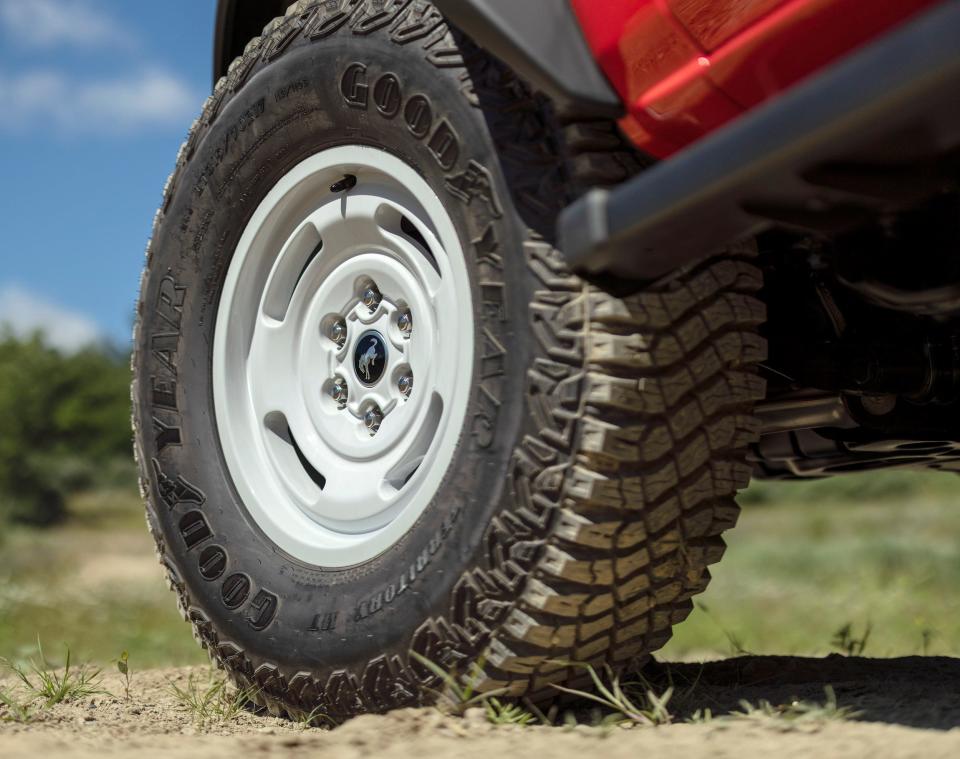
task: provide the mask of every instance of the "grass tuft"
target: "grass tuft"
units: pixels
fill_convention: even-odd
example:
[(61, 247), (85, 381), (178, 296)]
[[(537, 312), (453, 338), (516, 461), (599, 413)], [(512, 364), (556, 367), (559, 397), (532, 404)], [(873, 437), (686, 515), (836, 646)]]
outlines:
[(532, 713), (513, 703), (502, 702), (495, 697), (491, 697), (485, 701), (485, 709), (488, 722), (495, 725), (513, 725), (526, 726), (538, 722), (538, 718)]
[(130, 691), (132, 672), (129, 661), (129, 654), (125, 649), (118, 658), (116, 662), (118, 671), (124, 679), (124, 688), (126, 701), (130, 701)]
[(0, 659), (2, 663), (12, 671), (31, 694), (44, 699), (47, 708), (63, 702), (69, 702), (93, 695), (108, 694), (100, 685), (101, 670), (87, 665), (72, 666), (70, 647), (65, 645), (66, 656), (65, 665), (62, 672), (52, 667), (46, 660), (40, 640), (37, 640), (38, 660), (31, 659), (25, 667), (5, 659)]
[(173, 682), (169, 683), (170, 690), (180, 706), (189, 712), (196, 726), (206, 728), (235, 720), (253, 699), (257, 692), (256, 688), (247, 688), (236, 690), (230, 689), (225, 678), (212, 678), (204, 685), (191, 673), (184, 688)]
[(722, 634), (726, 638), (731, 656), (751, 655), (751, 652), (745, 648), (743, 641), (740, 636), (720, 622), (707, 605), (701, 602), (696, 602), (695, 607), (701, 611), (716, 627)]
[(25, 703), (19, 702), (12, 694), (0, 689), (0, 704), (3, 708), (0, 712), (0, 721), (7, 722), (28, 723), (34, 720), (36, 716), (36, 711), (29, 702)]
[(609, 668), (605, 668), (608, 684), (603, 680), (592, 666), (587, 665), (586, 668), (596, 689), (597, 693), (588, 692), (554, 684), (555, 689), (596, 703), (610, 710), (611, 714), (602, 720), (603, 724), (611, 723), (629, 723), (641, 725), (663, 725), (671, 723), (673, 719), (668, 707), (669, 702), (673, 695), (673, 687), (668, 687), (662, 694), (658, 694), (644, 681), (622, 687), (619, 678)]
[(864, 652), (872, 630), (872, 626), (868, 621), (862, 635), (858, 637), (854, 635), (852, 623), (848, 623), (837, 630), (834, 634), (831, 641), (832, 646), (838, 649), (848, 656), (861, 656)]
[(441, 666), (414, 651), (410, 651), (410, 655), (417, 661), (425, 667), (441, 681), (442, 689), (429, 689), (438, 699), (437, 706), (442, 710), (455, 715), (461, 715), (468, 709), (475, 706), (483, 706), (488, 699), (504, 693), (503, 689), (484, 692), (480, 692), (475, 689), (475, 683), (482, 674), (482, 662), (471, 662), (470, 675), (460, 675), (455, 671), (444, 670)]
[(306, 730), (310, 728), (318, 728), (325, 727), (330, 728), (335, 726), (336, 722), (323, 711), (322, 707), (318, 706), (308, 712), (302, 712), (296, 715), (292, 715), (298, 727), (302, 730)]
[(441, 689), (430, 689), (437, 698), (437, 707), (447, 713), (461, 717), (469, 708), (480, 707), (484, 709), (488, 722), (495, 725), (515, 725), (526, 726), (543, 720), (542, 716), (533, 714), (514, 703), (502, 701), (497, 698), (505, 693), (506, 689), (494, 689), (483, 692), (477, 691), (475, 684), (483, 677), (482, 662), (472, 662), (469, 674), (461, 675), (454, 671), (448, 671), (415, 651), (411, 651), (410, 655), (438, 678), (442, 684)]
[(805, 726), (819, 726), (827, 722), (838, 722), (856, 719), (861, 713), (849, 707), (839, 707), (833, 687), (828, 685), (824, 688), (826, 700), (823, 704), (813, 702), (794, 700), (788, 704), (772, 706), (769, 701), (763, 700), (754, 705), (746, 701), (740, 701), (741, 710), (733, 712), (729, 715), (729, 719), (754, 721), (766, 724), (785, 730), (790, 730)]

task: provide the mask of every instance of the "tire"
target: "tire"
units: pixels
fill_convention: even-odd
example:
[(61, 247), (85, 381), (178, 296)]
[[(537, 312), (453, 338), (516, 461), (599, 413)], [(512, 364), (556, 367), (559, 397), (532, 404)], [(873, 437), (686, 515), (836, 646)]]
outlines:
[[(148, 248), (135, 333), (133, 400), (136, 449), (149, 526), (182, 611), (211, 657), (274, 713), (302, 714), (318, 708), (332, 719), (429, 701), (436, 678), (410, 651), (460, 673), (475, 663), (477, 686), (537, 699), (554, 694), (551, 685), (582, 681), (582, 662), (624, 669), (663, 645), (709, 579), (707, 567), (723, 555), (722, 533), (736, 522), (735, 491), (747, 484), (746, 446), (759, 434), (751, 409), (765, 389), (754, 368), (766, 352), (757, 330), (765, 311), (755, 294), (762, 284), (749, 247), (706, 261), (622, 300), (596, 289), (569, 273), (547, 239), (568, 187), (586, 179), (621, 179), (633, 160), (607, 124), (554, 125), (544, 103), (424, 4), (348, 1), (297, 3), (253, 40), (216, 87), (178, 156)], [(343, 145), (375, 148), (409, 167), (437, 194), (457, 234), (469, 282), (472, 365), (461, 380), (465, 409), (445, 473), (414, 524), (375, 556), (329, 566), (307, 560), (271, 534), (237, 485), (246, 475), (230, 463), (224, 436), (234, 419), (218, 415), (217, 354), (232, 321), (221, 321), (232, 266), (259, 208), (298, 167)], [(419, 121), (411, 100), (432, 115)]]

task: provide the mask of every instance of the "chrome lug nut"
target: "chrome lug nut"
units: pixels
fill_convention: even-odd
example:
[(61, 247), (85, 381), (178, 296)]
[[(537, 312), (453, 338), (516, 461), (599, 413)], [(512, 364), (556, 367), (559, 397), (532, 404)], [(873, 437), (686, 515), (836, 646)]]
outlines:
[(412, 315), (408, 310), (400, 313), (398, 317), (397, 326), (404, 337), (409, 337), (412, 330)]
[(342, 347), (345, 344), (347, 335), (347, 328), (345, 323), (341, 320), (337, 320), (331, 324), (328, 330), (328, 336), (338, 347)]
[(379, 430), (383, 417), (381, 410), (375, 406), (366, 411), (364, 415), (364, 423), (372, 437)]
[(348, 399), (348, 389), (345, 381), (342, 377), (337, 377), (330, 389), (330, 396), (338, 405), (341, 409), (345, 407)]
[(365, 288), (361, 296), (361, 301), (370, 311), (374, 311), (383, 299), (380, 293), (374, 285), (371, 285)]
[(411, 392), (413, 384), (413, 375), (408, 373), (401, 376), (398, 380), (398, 388), (402, 395), (409, 396)]

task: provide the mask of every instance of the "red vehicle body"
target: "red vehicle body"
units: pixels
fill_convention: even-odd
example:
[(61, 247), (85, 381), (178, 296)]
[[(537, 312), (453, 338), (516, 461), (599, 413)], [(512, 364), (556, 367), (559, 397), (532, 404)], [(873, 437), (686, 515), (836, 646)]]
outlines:
[[(523, 0), (518, 4), (512, 0), (436, 0), (437, 7), (553, 97), (570, 95), (571, 80), (581, 73), (578, 95), (604, 97), (589, 87), (615, 95), (620, 128), (640, 150), (662, 160), (879, 37), (945, 0)], [(283, 14), (289, 0), (220, 0), (214, 60), (215, 79), (225, 74), (227, 65), (270, 18)], [(553, 22), (572, 13), (574, 21), (564, 27)], [(576, 70), (599, 66), (603, 76)], [(565, 72), (557, 69), (564, 56), (568, 58)], [(551, 47), (563, 50), (559, 55), (550, 55)]]
[(571, 0), (587, 41), (601, 67), (623, 101), (627, 113), (619, 121), (622, 130), (644, 151), (659, 158), (667, 157), (927, 7), (936, 4), (937, 0), (603, 0)]

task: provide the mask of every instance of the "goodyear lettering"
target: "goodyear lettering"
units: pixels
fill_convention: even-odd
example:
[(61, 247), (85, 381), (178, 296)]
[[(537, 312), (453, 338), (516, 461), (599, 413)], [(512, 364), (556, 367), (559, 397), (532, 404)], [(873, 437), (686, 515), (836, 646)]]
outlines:
[(201, 543), (212, 537), (212, 532), (206, 519), (200, 510), (194, 510), (186, 513), (179, 521), (179, 532), (188, 550), (192, 549)]
[(240, 607), (245, 601), (249, 594), (251, 586), (251, 580), (246, 574), (240, 573), (234, 573), (227, 578), (221, 587), (221, 597), (225, 607), (232, 610)]
[(226, 567), (227, 558), (225, 550), (221, 547), (217, 545), (210, 545), (205, 548), (200, 555), (198, 563), (201, 575), (205, 580), (210, 581), (218, 579), (223, 573)]
[(187, 504), (199, 506), (205, 502), (205, 496), (201, 491), (179, 475), (174, 480), (167, 476), (162, 470), (158, 460), (154, 457), (151, 462), (155, 472), (159, 494), (162, 501), (171, 509), (178, 505)]
[[(153, 371), (150, 377), (148, 398), (153, 410), (151, 420), (156, 456), (150, 459), (159, 500), (170, 510), (188, 508), (176, 522), (176, 529), (187, 551), (199, 552), (197, 567), (201, 577), (208, 582), (219, 581), (228, 566), (229, 558), (224, 547), (212, 543), (215, 535), (210, 523), (201, 509), (206, 502), (206, 495), (195, 485), (179, 474), (169, 473), (163, 469), (159, 456), (167, 447), (181, 445), (180, 414), (178, 403), (178, 362), (186, 287), (179, 285), (171, 273), (161, 279), (154, 304), (155, 322), (160, 328), (149, 336), (149, 348)], [(259, 588), (247, 604), (254, 587), (251, 579), (243, 573), (233, 573), (220, 586), (222, 600), (227, 609), (239, 610), (246, 622), (256, 631), (265, 630), (274, 620), (279, 604), (279, 597), (265, 588)], [(248, 112), (253, 117), (257, 110)]]
[(374, 85), (373, 99), (379, 113), (386, 118), (393, 118), (399, 112), (402, 100), (402, 94), (398, 78), (393, 73), (386, 73), (377, 79)]
[(421, 139), (427, 135), (432, 125), (432, 110), (429, 102), (425, 96), (421, 95), (414, 95), (409, 100), (404, 108), (404, 120), (410, 133), (416, 138)]
[(255, 630), (259, 631), (265, 629), (274, 618), (278, 605), (278, 600), (277, 596), (265, 590), (259, 590), (250, 603), (244, 616), (250, 626)]
[(351, 107), (358, 108), (367, 108), (369, 86), (366, 81), (366, 64), (355, 62), (347, 66), (341, 78), (340, 90), (345, 102)]

